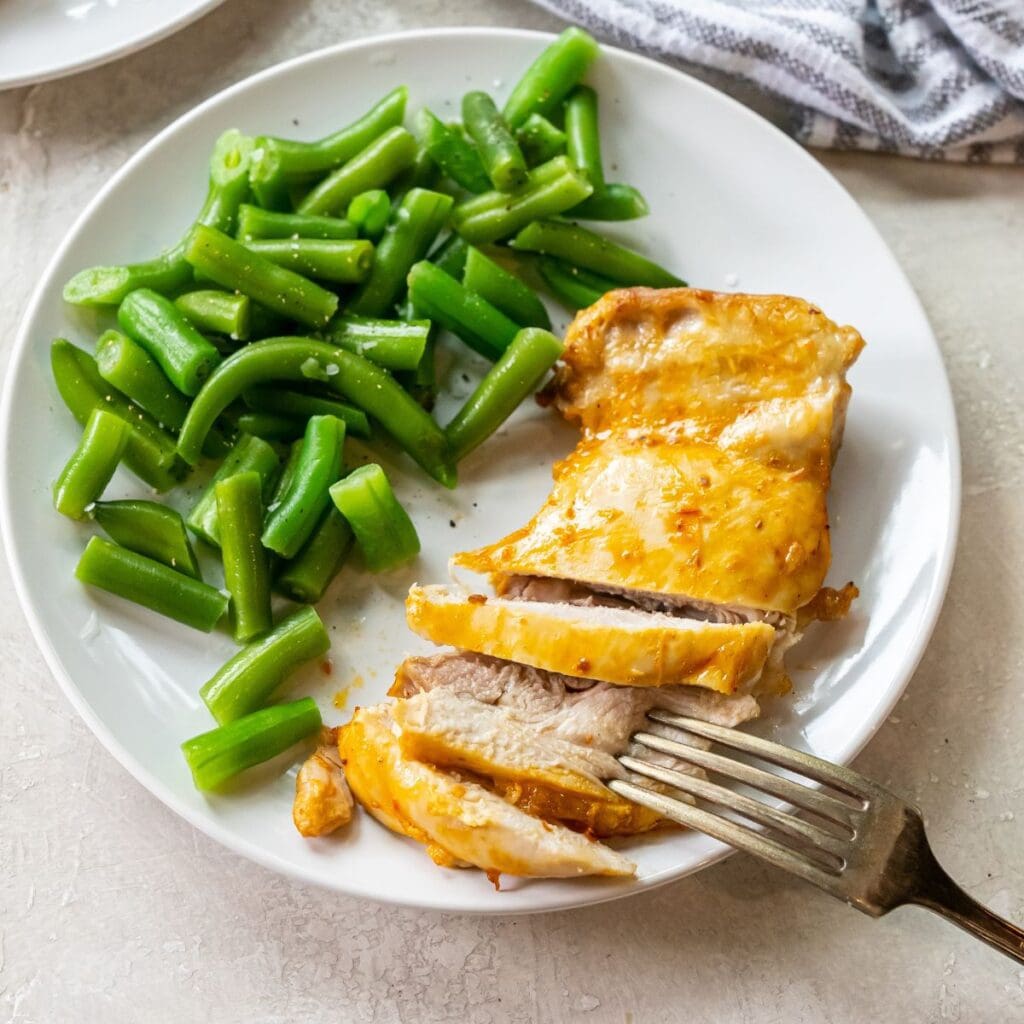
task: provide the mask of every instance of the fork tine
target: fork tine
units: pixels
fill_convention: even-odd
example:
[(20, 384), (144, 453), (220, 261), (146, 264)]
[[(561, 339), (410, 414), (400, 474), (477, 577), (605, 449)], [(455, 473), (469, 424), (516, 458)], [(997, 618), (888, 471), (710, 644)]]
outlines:
[(768, 793), (825, 818), (836, 822), (848, 829), (852, 836), (856, 834), (855, 816), (858, 810), (833, 797), (763, 770), (727, 757), (648, 733), (640, 732), (631, 737), (633, 741), (651, 749), (663, 752)]
[(814, 756), (750, 734), (704, 721), (674, 714), (660, 709), (653, 709), (647, 717), (664, 724), (679, 728), (742, 752), (754, 755), (768, 762), (834, 788), (852, 797), (865, 800), (877, 792), (876, 784), (858, 773)]
[(742, 794), (698, 777), (623, 755), (618, 760), (626, 768), (635, 773), (661, 782), (703, 800), (717, 804), (785, 834), (812, 844), (817, 849), (823, 850), (842, 860), (849, 849), (849, 844), (823, 829)]
[(613, 791), (630, 800), (648, 807), (665, 817), (707, 834), (729, 845), (759, 857), (810, 882), (835, 895), (839, 895), (839, 874), (817, 866), (781, 843), (718, 815), (651, 791), (642, 786), (619, 780), (612, 780), (607, 784)]

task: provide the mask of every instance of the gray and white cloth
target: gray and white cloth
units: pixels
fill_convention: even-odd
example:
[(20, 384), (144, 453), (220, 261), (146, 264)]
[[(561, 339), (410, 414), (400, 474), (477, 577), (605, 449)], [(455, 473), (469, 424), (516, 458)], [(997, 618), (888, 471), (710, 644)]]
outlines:
[(748, 80), (793, 105), (795, 135), (806, 144), (820, 147), (870, 149), (926, 158), (980, 162), (1024, 163), (1024, 0), (536, 0), (549, 9), (618, 45), (728, 73)]

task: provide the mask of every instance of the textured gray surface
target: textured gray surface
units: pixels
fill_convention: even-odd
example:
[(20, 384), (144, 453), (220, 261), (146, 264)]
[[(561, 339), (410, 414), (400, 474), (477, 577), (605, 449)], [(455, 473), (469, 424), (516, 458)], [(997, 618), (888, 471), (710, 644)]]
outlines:
[[(725, 1022), (1004, 1021), (1024, 1019), (1024, 972), (922, 912), (908, 910), (876, 923), (740, 856), (670, 888), (606, 907), (514, 920), (444, 918), (376, 907), (291, 884), (226, 852), (175, 817), (132, 780), (92, 738), (56, 687), (34, 646), (2, 568), (0, 592), (0, 1020), (24, 1022), (120, 1022), (449, 1021)], [(1024, 416), (1019, 397), (1024, 315), (1024, 179), (1018, 171), (931, 166), (877, 157), (824, 155), (823, 161), (864, 205), (908, 272), (935, 326), (953, 380), (965, 454), (964, 522), (951, 590), (936, 636), (903, 701), (857, 764), (920, 802), (936, 847), (955, 877), (999, 911), (1024, 921), (1024, 804), (1020, 768), (1024, 754), (1024, 710), (1018, 697), (1024, 652), (1024, 532)], [(555, 21), (525, 5), (477, 0), (410, 0), (354, 5), (337, 0), (231, 0), (206, 19), (139, 55), (72, 79), (0, 95), (0, 344), (6, 349), (29, 291), (71, 220), (115, 168), (158, 128), (229, 83), (282, 59), (349, 37), (424, 25), (490, 23), (554, 28)]]

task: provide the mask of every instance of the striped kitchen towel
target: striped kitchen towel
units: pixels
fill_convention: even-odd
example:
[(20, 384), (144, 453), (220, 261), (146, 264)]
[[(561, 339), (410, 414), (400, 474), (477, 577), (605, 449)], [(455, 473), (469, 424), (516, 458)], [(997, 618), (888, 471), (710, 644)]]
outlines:
[(536, 0), (544, 6), (619, 45), (743, 77), (793, 105), (795, 135), (810, 146), (869, 149), (927, 158), (978, 162), (1024, 163), (1024, 0)]

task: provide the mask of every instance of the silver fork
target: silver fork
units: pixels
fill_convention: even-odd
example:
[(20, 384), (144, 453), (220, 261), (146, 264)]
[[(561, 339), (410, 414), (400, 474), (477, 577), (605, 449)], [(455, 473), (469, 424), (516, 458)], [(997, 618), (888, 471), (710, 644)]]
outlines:
[(607, 784), (621, 796), (795, 874), (870, 916), (879, 917), (899, 906), (914, 904), (937, 913), (1019, 962), (1024, 964), (1024, 931), (999, 917), (969, 896), (947, 875), (929, 848), (920, 811), (859, 773), (807, 754), (739, 731), (657, 709), (647, 715), (651, 720), (759, 759), (828, 787), (832, 792), (811, 787), (716, 752), (689, 745), (648, 732), (637, 732), (633, 742), (778, 798), (813, 815), (814, 822), (783, 811), (712, 781), (625, 755), (618, 759), (626, 769), (765, 827), (760, 831), (700, 806), (678, 800), (630, 781), (614, 780)]

